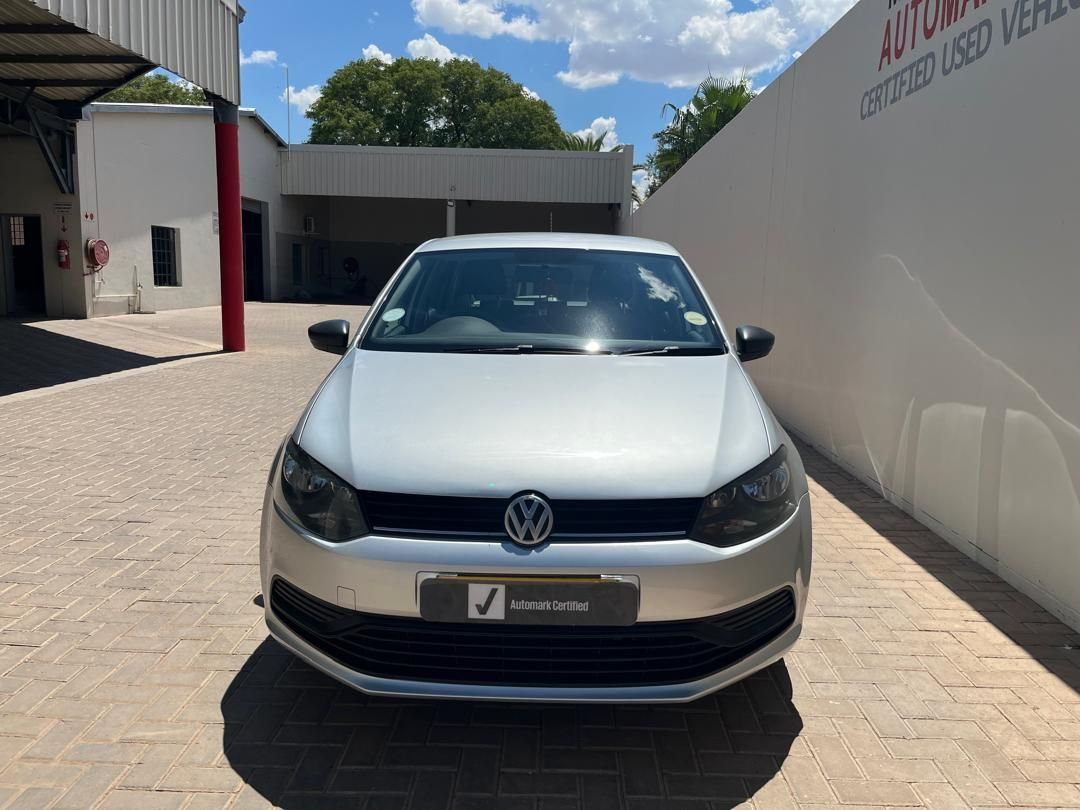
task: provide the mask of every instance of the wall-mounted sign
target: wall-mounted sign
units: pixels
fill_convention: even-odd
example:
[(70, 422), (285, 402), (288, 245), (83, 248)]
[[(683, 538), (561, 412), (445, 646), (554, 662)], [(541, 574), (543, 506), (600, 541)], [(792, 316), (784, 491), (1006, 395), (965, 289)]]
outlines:
[[(860, 102), (860, 119), (865, 120), (882, 112), (888, 107), (929, 86), (937, 76), (945, 77), (970, 65), (987, 55), (998, 41), (1005, 47), (1063, 18), (1071, 11), (1080, 11), (1080, 0), (1006, 0), (995, 10), (999, 13), (988, 12), (976, 21), (976, 13), (992, 0), (887, 0), (888, 7), (877, 69), (879, 73), (890, 67), (892, 71), (862, 94)], [(932, 42), (942, 34), (942, 50), (921, 47)], [(901, 67), (896, 66), (905, 55), (913, 57)], [(999, 35), (995, 37), (995, 23), (999, 20)], [(961, 26), (966, 17), (969, 24)]]

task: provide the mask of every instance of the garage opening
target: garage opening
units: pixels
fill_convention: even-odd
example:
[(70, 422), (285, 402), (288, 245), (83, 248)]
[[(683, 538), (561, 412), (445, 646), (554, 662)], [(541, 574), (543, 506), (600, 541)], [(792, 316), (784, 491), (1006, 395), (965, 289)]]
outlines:
[(245, 207), (242, 211), (244, 284), (244, 301), (266, 301), (264, 280), (263, 229), (263, 214)]
[(0, 216), (0, 232), (2, 236), (2, 248), (0, 252), (0, 282), (3, 286), (0, 310), (3, 314), (22, 316), (44, 315), (46, 311), (41, 217), (37, 216), (19, 215)]

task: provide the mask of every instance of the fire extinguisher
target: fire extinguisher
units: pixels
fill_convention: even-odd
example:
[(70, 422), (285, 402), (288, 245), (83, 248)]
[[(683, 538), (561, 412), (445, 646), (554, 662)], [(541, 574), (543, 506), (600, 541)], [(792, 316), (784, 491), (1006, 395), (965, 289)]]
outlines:
[(70, 269), (70, 249), (67, 240), (59, 240), (57, 244), (57, 257), (59, 268), (64, 269)]

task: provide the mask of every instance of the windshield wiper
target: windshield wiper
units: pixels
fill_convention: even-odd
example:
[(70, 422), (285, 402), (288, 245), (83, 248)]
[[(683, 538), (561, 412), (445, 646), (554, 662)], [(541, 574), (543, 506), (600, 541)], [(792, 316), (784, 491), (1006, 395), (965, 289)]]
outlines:
[(476, 353), (480, 354), (487, 353), (532, 353), (533, 347), (528, 344), (522, 344), (514, 346), (491, 346), (487, 347), (481, 346), (461, 347), (449, 348), (442, 350), (446, 353)]
[(663, 347), (657, 347), (639, 350), (629, 350), (617, 353), (621, 356), (637, 356), (673, 353), (683, 350), (680, 346), (665, 346)]
[(584, 355), (595, 354), (612, 354), (611, 350), (592, 350), (575, 347), (555, 347), (535, 346), (531, 344), (522, 344), (514, 346), (492, 346), (488, 347), (478, 346), (445, 349), (444, 352), (449, 353), (502, 354), (580, 354)]
[(672, 345), (670, 346), (655, 347), (644, 349), (631, 349), (626, 351), (618, 352), (618, 356), (639, 356), (681, 353), (695, 355), (700, 355), (723, 354), (723, 350), (715, 346), (678, 346)]

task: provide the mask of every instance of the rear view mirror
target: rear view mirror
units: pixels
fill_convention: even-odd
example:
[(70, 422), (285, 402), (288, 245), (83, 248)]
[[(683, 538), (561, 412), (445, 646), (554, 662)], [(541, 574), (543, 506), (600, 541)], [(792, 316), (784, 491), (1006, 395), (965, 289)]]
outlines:
[(350, 327), (349, 321), (341, 319), (335, 319), (316, 323), (308, 328), (308, 336), (312, 346), (318, 350), (340, 355), (344, 354), (348, 348)]
[(760, 327), (749, 325), (738, 326), (736, 333), (736, 351), (739, 358), (742, 362), (746, 362), (767, 356), (773, 348), (775, 337), (772, 333)]

